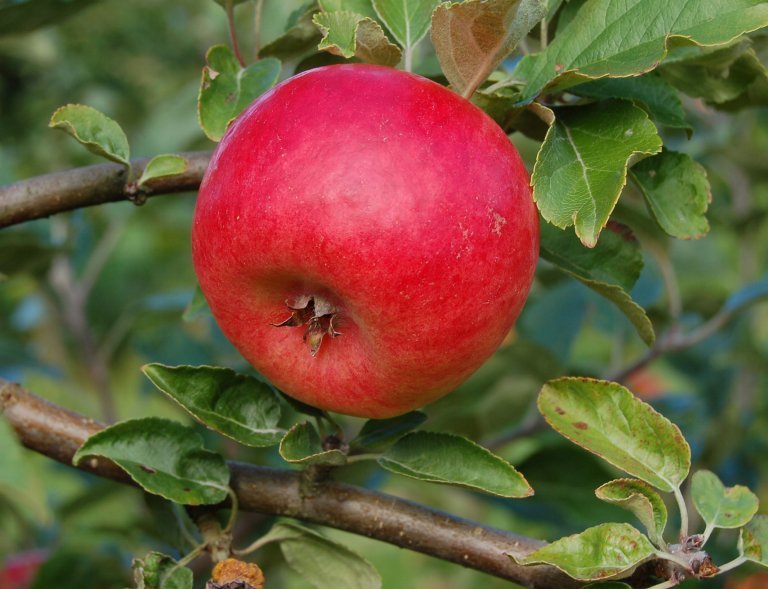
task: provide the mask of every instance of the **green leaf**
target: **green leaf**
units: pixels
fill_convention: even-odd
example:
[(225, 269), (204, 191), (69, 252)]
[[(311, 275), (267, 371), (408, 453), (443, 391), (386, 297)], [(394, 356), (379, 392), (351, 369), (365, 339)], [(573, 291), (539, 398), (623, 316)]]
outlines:
[(208, 137), (215, 142), (221, 140), (230, 122), (240, 114), (250, 103), (276, 83), (281, 69), (281, 63), (275, 58), (264, 58), (245, 68), (241, 67), (231, 50), (222, 44), (210, 48), (206, 56), (207, 64), (204, 68), (198, 102), (198, 111), (200, 126)]
[(331, 540), (308, 528), (294, 524), (282, 522), (274, 525), (269, 535), (275, 535), (287, 564), (313, 586), (317, 589), (380, 589), (382, 582), (380, 575), (369, 562), (347, 547)]
[(617, 479), (604, 484), (595, 491), (596, 496), (603, 501), (619, 506), (632, 512), (646, 528), (650, 539), (656, 546), (664, 546), (663, 534), (667, 523), (667, 509), (665, 503), (655, 489), (643, 481), (635, 479)]
[(394, 473), (425, 481), (457, 485), (498, 496), (514, 498), (526, 497), (533, 494), (533, 490), (525, 479), (511, 464), (482, 447), (467, 439), (457, 435), (419, 431), (408, 434), (395, 443), (378, 461), (382, 467)]
[(373, 419), (366, 421), (356, 438), (349, 444), (353, 446), (363, 448), (369, 451), (380, 451), (390, 446), (407, 433), (422, 424), (427, 418), (426, 414), (418, 411), (413, 411), (397, 417), (379, 420)]
[(181, 504), (194, 505), (220, 503), (227, 495), (227, 487), (230, 473), (224, 459), (218, 454), (204, 449), (202, 437), (191, 429), (171, 420), (153, 417), (147, 417), (118, 423), (106, 428), (87, 439), (74, 455), (73, 464), (77, 465), (88, 457), (99, 456), (111, 460), (128, 473), (132, 479), (148, 492), (156, 494)]
[(29, 32), (41, 27), (54, 24), (94, 4), (100, 0), (6, 0), (0, 3), (0, 35), (16, 35)]
[(768, 515), (761, 514), (756, 516), (740, 531), (739, 546), (739, 551), (749, 560), (763, 566), (768, 567)]
[(431, 37), (442, 69), (453, 88), (465, 97), (469, 96), (515, 48), (519, 42), (546, 14), (546, 3), (542, 0), (469, 0), (461, 3), (442, 3), (435, 9), (432, 19), (432, 30)]
[(171, 557), (161, 553), (152, 551), (143, 559), (134, 559), (132, 568), (137, 589), (193, 589), (193, 573), (189, 568), (177, 566), (177, 562)]
[(59, 108), (54, 113), (49, 123), (49, 127), (64, 130), (90, 151), (95, 154), (126, 166), (130, 168), (130, 152), (127, 137), (119, 124), (99, 111), (91, 107), (77, 104), (71, 104)]
[(608, 230), (603, 232), (599, 241), (594, 248), (585, 248), (571, 232), (561, 230), (543, 221), (540, 225), (540, 253), (541, 257), (581, 282), (616, 305), (633, 325), (644, 342), (651, 345), (655, 339), (653, 326), (645, 311), (633, 301), (629, 292), (637, 280), (643, 267), (643, 261), (637, 242), (626, 229), (617, 224), (608, 224)]
[(763, 106), (768, 104), (768, 72), (753, 48), (750, 40), (745, 38), (740, 42), (718, 50), (708, 48), (686, 47), (671, 54), (670, 59), (659, 69), (665, 78), (686, 94), (703, 99), (710, 105), (727, 110), (734, 110), (750, 106)]
[(154, 157), (147, 163), (137, 184), (141, 187), (155, 179), (178, 175), (184, 173), (188, 167), (188, 161), (181, 156), (173, 154), (163, 154)]
[(600, 582), (596, 583), (590, 583), (589, 585), (585, 585), (582, 589), (632, 589), (630, 585), (622, 582), (612, 581), (604, 583)]
[(197, 367), (189, 366), (170, 367), (159, 364), (148, 364), (141, 369), (156, 387), (175, 401), (206, 426), (245, 445), (253, 447), (266, 447), (279, 443), (286, 431), (277, 427), (281, 414), (280, 405), (275, 391), (268, 385), (252, 377), (239, 374), (229, 369), (204, 366)]
[(691, 133), (692, 129), (688, 122), (677, 90), (657, 72), (653, 71), (641, 76), (622, 78), (604, 78), (576, 86), (569, 91), (577, 95), (604, 99), (609, 98), (631, 100), (642, 103), (659, 125), (674, 128), (683, 129)]
[(628, 524), (608, 523), (590, 528), (581, 533), (562, 538), (537, 550), (521, 559), (512, 558), (523, 565), (548, 564), (554, 566), (574, 579), (586, 581), (595, 580), (606, 580), (631, 573), (637, 566), (650, 559), (655, 553), (655, 548), (643, 534)]
[(345, 464), (347, 459), (346, 454), (338, 449), (325, 450), (319, 435), (314, 427), (306, 421), (295, 425), (289, 430), (280, 443), (279, 451), (282, 458), (288, 462), (308, 465), (319, 464), (338, 466)]
[(670, 236), (682, 239), (697, 239), (704, 236), (709, 230), (709, 225), (705, 215), (711, 200), (711, 192), (705, 169), (688, 155), (666, 150), (659, 154), (641, 161), (630, 170), (630, 174), (640, 189), (652, 214), (662, 229)]
[(610, 0), (592, 0), (585, 3), (565, 29), (560, 32), (544, 51), (525, 57), (513, 73), (514, 79), (524, 81), (520, 102), (529, 102), (546, 88), (551, 92), (564, 89), (588, 79), (640, 75), (656, 67), (666, 54), (669, 46), (694, 44), (710, 46), (725, 45), (747, 32), (753, 31), (768, 25), (768, 4), (760, 0), (709, 0), (705, 2), (670, 2), (666, 0), (630, 0), (620, 3)]
[(313, 22), (313, 17), (318, 11), (316, 3), (310, 2), (307, 7), (298, 9), (298, 17), (285, 33), (261, 48), (259, 52), (259, 57), (273, 57), (283, 60), (295, 60), (307, 54), (315, 51), (322, 36)]
[(412, 48), (424, 37), (429, 29), (432, 12), (440, 0), (372, 0), (373, 7), (380, 19), (408, 54)]
[(645, 343), (649, 346), (653, 345), (656, 336), (653, 326), (644, 309), (633, 300), (629, 294), (619, 286), (594, 281), (580, 280), (590, 288), (602, 296), (614, 303), (635, 328), (638, 334)]
[(691, 495), (696, 509), (708, 526), (704, 536), (708, 536), (713, 528), (738, 528), (748, 523), (758, 511), (758, 497), (746, 487), (741, 485), (726, 488), (715, 473), (703, 469), (694, 474), (691, 481)]
[(323, 12), (315, 14), (313, 21), (323, 33), (323, 37), (317, 48), (347, 58), (356, 57), (365, 62), (388, 66), (396, 66), (402, 56), (400, 49), (389, 41), (380, 25), (372, 19), (353, 12), (335, 12), (327, 13)]
[(353, 12), (358, 14), (375, 20), (377, 16), (372, 4), (371, 0), (319, 0), (320, 7), (323, 12), (335, 12), (344, 11)]
[(660, 152), (662, 144), (655, 127), (643, 110), (629, 102), (609, 100), (585, 106), (559, 109), (554, 123), (550, 128), (537, 156), (532, 178), (534, 196), (543, 218), (562, 229), (575, 224), (576, 234), (587, 247), (594, 247), (616, 204), (626, 181), (627, 167), (632, 159)]
[(50, 239), (43, 239), (39, 233), (33, 230), (29, 226), (21, 227), (4, 228), (0, 233), (0, 272), (9, 276), (24, 273), (42, 277), (46, 275), (55, 256), (68, 252), (63, 244), (59, 245), (53, 245)]
[(554, 429), (578, 445), (601, 457), (618, 468), (664, 491), (671, 492), (678, 488), (689, 472), (691, 459), (690, 448), (677, 427), (647, 404), (633, 396), (631, 392), (617, 383), (584, 378), (567, 377), (546, 382), (539, 395), (538, 406), (541, 413)]
[(541, 257), (581, 281), (613, 284), (627, 291), (631, 290), (639, 277), (644, 264), (638, 243), (627, 229), (617, 224), (610, 225), (595, 248), (585, 248), (571, 232), (564, 231), (544, 222), (540, 222), (540, 253)]
[(0, 447), (2, 451), (2, 468), (0, 468), (0, 498), (4, 497), (12, 503), (15, 508), (32, 522), (48, 523), (51, 515), (46, 498), (46, 492), (38, 472), (30, 462), (27, 452), (23, 450), (11, 426), (0, 413)]

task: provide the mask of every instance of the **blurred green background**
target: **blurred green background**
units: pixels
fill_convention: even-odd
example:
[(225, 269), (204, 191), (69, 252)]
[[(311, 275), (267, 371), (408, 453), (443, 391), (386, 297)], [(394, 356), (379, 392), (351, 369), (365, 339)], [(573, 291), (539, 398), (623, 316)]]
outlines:
[[(213, 364), (248, 370), (206, 313), (186, 313), (197, 283), (190, 263), (189, 234), (194, 195), (155, 198), (142, 207), (122, 203), (86, 209), (0, 231), (0, 373), (58, 404), (100, 420), (154, 415), (187, 421), (186, 415), (154, 390), (138, 370), (144, 363)], [(0, 184), (99, 161), (68, 137), (46, 127), (52, 111), (65, 103), (87, 103), (117, 120), (127, 132), (134, 157), (213, 147), (196, 125), (196, 98), (205, 52), (211, 45), (229, 42), (224, 11), (211, 0), (132, 1), (107, 0), (93, 3), (64, 21), (26, 33), (0, 35)], [(542, 262), (527, 308), (503, 348), (462, 389), (428, 408), (427, 429), (457, 432), (492, 446), (521, 470), (536, 490), (535, 498), (502, 502), (465, 491), (394, 478), (365, 465), (347, 468), (345, 478), (500, 528), (549, 540), (604, 521), (631, 521), (626, 513), (597, 501), (592, 490), (616, 475), (607, 465), (535, 424), (532, 401), (544, 380), (565, 374), (607, 376), (630, 364), (645, 351), (630, 325), (611, 304)], [(695, 132), (692, 139), (672, 133), (665, 141), (706, 165), (713, 191), (710, 236), (695, 242), (673, 241), (648, 230), (648, 216), (633, 193), (625, 195), (624, 215), (642, 238), (646, 267), (632, 297), (649, 311), (659, 334), (675, 319), (691, 327), (714, 315), (730, 297), (765, 291), (768, 261), (768, 112), (759, 109), (728, 116), (690, 99), (685, 103)], [(136, 490), (99, 480), (18, 448), (7, 426), (0, 421), (0, 561), (22, 551), (45, 547), (50, 557), (33, 588), (92, 589), (129, 586), (130, 559), (156, 548), (175, 555), (182, 542), (173, 522), (183, 516), (161, 500), (147, 498)], [(630, 379), (628, 385), (681, 427), (692, 447), (696, 467), (713, 469), (729, 484), (748, 484), (768, 505), (768, 307), (757, 303), (698, 346), (659, 359)], [(370, 540), (329, 532), (367, 556), (382, 574), (385, 588), (452, 589), (510, 587), (509, 583)], [(276, 550), (265, 550), (255, 556), (267, 576), (267, 589), (309, 587), (285, 566)], [(299, 0), (265, 0), (262, 33), (264, 43), (280, 35)], [(276, 452), (242, 449), (206, 432), (207, 444), (233, 458), (280, 466)], [(253, 7), (249, 1), (236, 9), (244, 53), (253, 55)], [(239, 540), (242, 545), (270, 527), (269, 517), (244, 516)], [(724, 531), (712, 545), (718, 561), (733, 557), (734, 536)], [(531, 169), (538, 145), (528, 139), (512, 136)], [(420, 45), (422, 71), (434, 72), (434, 59), (426, 41)], [(740, 289), (755, 282), (762, 287), (746, 292)], [(361, 422), (348, 418), (350, 432)], [(197, 563), (203, 580), (206, 563)]]

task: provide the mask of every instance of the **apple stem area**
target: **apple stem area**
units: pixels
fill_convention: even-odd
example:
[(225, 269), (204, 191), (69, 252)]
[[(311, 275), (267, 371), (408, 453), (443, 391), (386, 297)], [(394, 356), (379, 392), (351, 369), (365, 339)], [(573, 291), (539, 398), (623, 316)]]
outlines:
[(311, 356), (316, 356), (326, 334), (333, 338), (342, 334), (335, 329), (339, 317), (339, 313), (335, 306), (320, 295), (309, 294), (286, 300), (286, 305), (291, 314), (287, 319), (278, 324), (271, 324), (276, 327), (297, 327), (306, 326), (302, 339), (309, 345)]

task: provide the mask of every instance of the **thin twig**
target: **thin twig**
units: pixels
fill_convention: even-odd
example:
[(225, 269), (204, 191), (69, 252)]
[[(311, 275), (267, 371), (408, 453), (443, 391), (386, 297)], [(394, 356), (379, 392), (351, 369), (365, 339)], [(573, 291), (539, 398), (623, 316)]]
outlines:
[(738, 312), (767, 297), (754, 297), (739, 305), (731, 305), (727, 303), (712, 317), (704, 323), (686, 334), (680, 332), (678, 328), (674, 326), (670, 331), (657, 339), (653, 347), (633, 363), (616, 373), (607, 376), (606, 379), (616, 382), (624, 382), (632, 375), (646, 366), (660, 356), (690, 348), (700, 343), (721, 330)]

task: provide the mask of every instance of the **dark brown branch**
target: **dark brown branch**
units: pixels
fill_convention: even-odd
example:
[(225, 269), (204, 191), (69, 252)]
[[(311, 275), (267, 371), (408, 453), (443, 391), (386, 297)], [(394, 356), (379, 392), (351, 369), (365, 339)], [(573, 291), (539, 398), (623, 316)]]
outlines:
[[(119, 164), (105, 163), (43, 175), (0, 187), (0, 228), (79, 208), (110, 202), (134, 199), (138, 196), (128, 184), (125, 167)], [(188, 160), (188, 169), (183, 174), (151, 181), (151, 186), (139, 192), (138, 197), (142, 198), (165, 194), (197, 190), (210, 159), (211, 152), (188, 152), (179, 154)], [(132, 161), (135, 176), (139, 177), (150, 158)]]
[[(459, 564), (536, 589), (569, 589), (581, 586), (551, 567), (522, 567), (513, 563), (504, 553), (525, 554), (544, 544), (539, 541), (492, 528), (392, 496), (334, 481), (319, 482), (311, 495), (300, 493), (300, 474), (296, 471), (273, 469), (238, 463), (230, 463), (232, 475), (231, 484), (238, 496), (241, 509), (304, 520), (362, 535)], [(102, 425), (36, 397), (19, 386), (0, 379), (0, 409), (25, 446), (68, 465), (77, 449), (87, 437), (102, 429)], [(107, 460), (93, 458), (79, 466), (84, 470), (125, 483), (131, 482), (124, 472)]]

